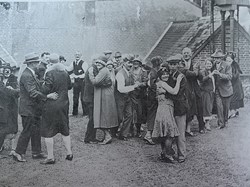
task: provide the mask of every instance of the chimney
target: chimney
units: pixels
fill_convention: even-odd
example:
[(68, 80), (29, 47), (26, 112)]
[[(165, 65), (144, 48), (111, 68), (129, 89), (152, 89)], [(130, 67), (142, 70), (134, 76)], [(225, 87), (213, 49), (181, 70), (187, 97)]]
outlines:
[(204, 17), (212, 15), (211, 14), (211, 1), (213, 0), (202, 0), (201, 2), (202, 12), (202, 16)]

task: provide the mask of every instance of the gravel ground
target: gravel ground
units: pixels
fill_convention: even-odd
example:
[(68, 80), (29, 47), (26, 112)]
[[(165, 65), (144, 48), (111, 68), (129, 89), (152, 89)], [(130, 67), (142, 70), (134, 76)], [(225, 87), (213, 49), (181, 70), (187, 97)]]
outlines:
[[(0, 159), (0, 186), (47, 186), (51, 187), (66, 186), (100, 187), (113, 186), (128, 186), (132, 187), (143, 186), (163, 186), (186, 187), (192, 186), (203, 187), (237, 187), (235, 186), (250, 187), (250, 148), (249, 144), (250, 140), (250, 128), (249, 117), (250, 106), (248, 103), (245, 108), (240, 111), (240, 116), (230, 120), (227, 128), (220, 130), (216, 130), (216, 118), (213, 122), (212, 131), (205, 134), (200, 134), (196, 131), (197, 125), (193, 126), (196, 136), (187, 138), (187, 158), (186, 162), (179, 164), (169, 164), (160, 162), (157, 158), (160, 152), (160, 145), (151, 146), (144, 143), (142, 139), (136, 138), (132, 138), (126, 142), (114, 139), (112, 143), (108, 145), (102, 145), (84, 144), (81, 140), (83, 139), (88, 119), (80, 116), (70, 118), (72, 143), (74, 155), (73, 162), (65, 161), (65, 149), (63, 146), (61, 136), (57, 135), (55, 139), (55, 152), (56, 164), (47, 166), (40, 165), (38, 160), (32, 160), (29, 147), (26, 155), (27, 163), (18, 163), (6, 156), (8, 154), (7, 150), (3, 151), (1, 155), (7, 157)], [(43, 140), (43, 151), (45, 149)]]

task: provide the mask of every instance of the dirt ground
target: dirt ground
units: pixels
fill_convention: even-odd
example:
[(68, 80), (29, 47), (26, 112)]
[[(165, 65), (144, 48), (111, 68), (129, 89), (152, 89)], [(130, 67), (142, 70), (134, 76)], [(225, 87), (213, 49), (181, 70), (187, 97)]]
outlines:
[[(185, 163), (169, 164), (160, 162), (157, 158), (160, 152), (160, 145), (153, 146), (145, 144), (142, 139), (136, 138), (129, 139), (127, 142), (114, 139), (112, 143), (107, 145), (101, 145), (85, 144), (80, 141), (84, 136), (88, 119), (80, 116), (70, 118), (71, 133), (74, 158), (73, 162), (65, 161), (65, 152), (60, 135), (57, 135), (55, 139), (55, 151), (56, 165), (41, 166), (38, 160), (32, 160), (29, 146), (26, 156), (28, 163), (18, 163), (6, 155), (9, 153), (5, 150), (1, 155), (7, 157), (0, 159), (0, 186), (41, 186), (56, 187), (60, 186), (104, 187), (108, 186), (112, 187), (125, 186), (135, 187), (142, 186), (155, 186), (159, 187), (163, 186), (186, 187), (192, 186), (203, 187), (237, 187), (235, 186), (250, 187), (250, 126), (249, 119), (250, 103), (247, 103), (245, 108), (240, 111), (240, 116), (230, 120), (227, 128), (220, 130), (215, 129), (216, 120), (213, 121), (212, 131), (205, 134), (200, 134), (196, 131), (196, 137), (187, 137), (187, 159)], [(43, 140), (43, 151), (45, 149)]]

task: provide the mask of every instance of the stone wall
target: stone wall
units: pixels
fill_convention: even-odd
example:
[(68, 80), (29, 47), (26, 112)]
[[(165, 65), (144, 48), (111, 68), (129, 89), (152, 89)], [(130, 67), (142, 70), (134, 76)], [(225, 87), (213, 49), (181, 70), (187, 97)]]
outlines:
[[(12, 16), (3, 15), (6, 19), (5, 24), (0, 19), (0, 27), (8, 23), (5, 31), (0, 34), (0, 41), (10, 52), (18, 62), (22, 62), (25, 54), (34, 51), (40, 53), (45, 51), (54, 52), (64, 55), (68, 61), (72, 61), (76, 50), (82, 51), (84, 58), (88, 61), (92, 55), (103, 52), (105, 50), (120, 51), (123, 53), (135, 53), (144, 56), (150, 49), (170, 22), (176, 20), (189, 20), (201, 16), (201, 9), (184, 0), (124, 0), (106, 0), (108, 1), (56, 2), (28, 2), (28, 10), (19, 10), (20, 3), (12, 3), (11, 11), (4, 13)], [(0, 10), (1, 15), (3, 10)]]

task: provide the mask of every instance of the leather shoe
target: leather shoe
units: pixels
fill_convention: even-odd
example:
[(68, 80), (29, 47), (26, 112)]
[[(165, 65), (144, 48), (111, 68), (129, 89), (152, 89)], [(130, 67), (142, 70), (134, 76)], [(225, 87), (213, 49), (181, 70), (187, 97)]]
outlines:
[(73, 160), (73, 154), (68, 154), (70, 155), (67, 155), (65, 159), (71, 161)]
[(194, 136), (193, 132), (186, 132), (188, 131), (185, 132), (186, 136), (194, 137), (192, 136)]
[(55, 164), (55, 159), (46, 159), (42, 161), (41, 160), (40, 164), (47, 165), (51, 164)]
[(100, 142), (97, 144), (104, 145), (108, 144), (112, 142), (112, 138), (108, 139), (106, 139), (102, 142)]
[(44, 154), (42, 153), (41, 153), (37, 154), (32, 154), (32, 158), (35, 159), (44, 159), (48, 157)]
[(153, 138), (144, 137), (144, 139), (142, 140), (146, 141), (147, 144), (151, 145), (155, 145), (155, 144), (152, 139)]
[(120, 136), (117, 138), (124, 141), (128, 141), (127, 137), (121, 136)]
[(17, 153), (16, 153), (12, 155), (14, 160), (18, 162), (26, 162), (28, 161), (24, 159), (23, 156)]

